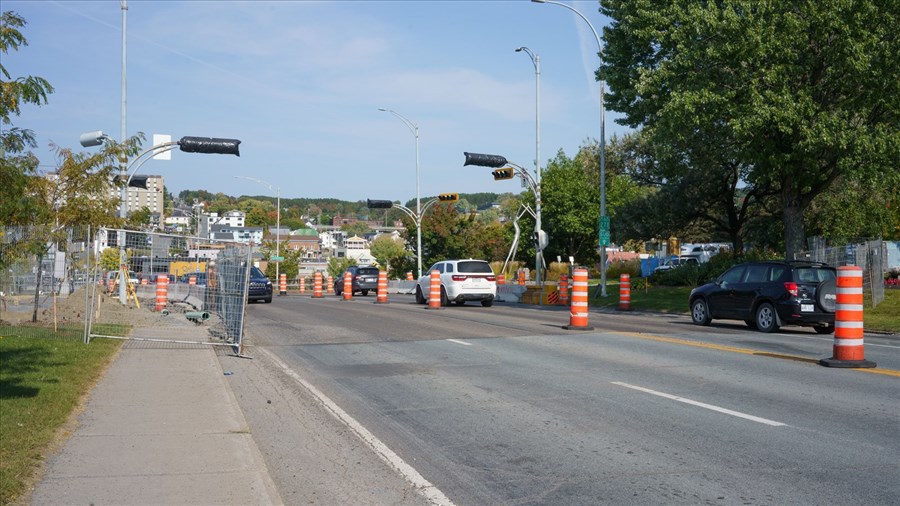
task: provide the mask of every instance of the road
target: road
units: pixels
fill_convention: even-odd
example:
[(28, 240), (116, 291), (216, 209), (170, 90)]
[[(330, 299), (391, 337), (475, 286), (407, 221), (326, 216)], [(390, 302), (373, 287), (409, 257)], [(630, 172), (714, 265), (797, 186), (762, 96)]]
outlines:
[(737, 324), (715, 322), (709, 327), (694, 327), (688, 317), (637, 313), (591, 312), (592, 331), (566, 331), (560, 327), (569, 323), (566, 309), (500, 303), (488, 309), (475, 304), (428, 311), (407, 296), (391, 295), (390, 304), (375, 304), (372, 296), (343, 301), (335, 297), (288, 296), (248, 307), (247, 353), (256, 360), (226, 359), (222, 366), (233, 369), (232, 385), (280, 492), (287, 502), (378, 504), (851, 504), (898, 504), (900, 491), (900, 336), (866, 335), (866, 358), (879, 364), (874, 370), (824, 368), (815, 361), (831, 356), (831, 338), (798, 327), (767, 335)]

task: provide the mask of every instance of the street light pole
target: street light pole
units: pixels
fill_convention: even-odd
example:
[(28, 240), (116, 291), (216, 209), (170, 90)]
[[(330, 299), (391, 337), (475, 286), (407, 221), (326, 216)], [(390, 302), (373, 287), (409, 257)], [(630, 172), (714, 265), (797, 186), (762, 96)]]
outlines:
[(543, 286), (542, 267), (543, 256), (539, 233), (542, 228), (541, 219), (541, 192), (540, 125), (540, 56), (527, 47), (521, 46), (514, 51), (519, 52), (524, 51), (531, 59), (535, 68), (536, 86), (536, 95), (535, 136), (536, 134), (535, 147), (536, 152), (535, 159), (535, 178), (536, 182), (535, 195), (535, 258), (536, 282), (539, 286)]
[[(605, 106), (604, 102), (605, 86), (605, 80), (601, 79), (600, 82), (600, 187), (601, 197), (600, 220), (602, 224), (606, 215), (606, 188), (605, 165)], [(535, 3), (544, 3), (558, 5), (570, 10), (576, 14), (587, 23), (594, 35), (598, 48), (598, 56), (602, 59), (603, 49), (597, 32), (589, 20), (579, 11), (573, 7), (563, 3), (551, 0), (531, 0)], [(602, 297), (607, 297), (606, 280), (606, 245), (604, 241), (600, 241), (600, 253), (602, 265), (601, 269), (601, 279), (600, 284)]]
[(420, 178), (419, 155), (419, 130), (417, 125), (405, 117), (393, 110), (382, 108), (377, 109), (383, 112), (389, 112), (401, 120), (410, 130), (414, 134), (415, 140), (416, 172), (416, 214), (419, 218), (417, 225), (417, 265), (418, 277), (422, 277), (422, 257), (421, 226), (421, 216), (422, 212), (420, 202)]
[[(235, 176), (233, 177), (250, 180), (269, 188), (269, 190), (274, 192), (276, 196), (276, 257), (280, 257), (280, 188), (275, 188), (268, 183), (256, 178), (244, 176)], [(280, 261), (276, 261), (276, 282), (280, 282)]]

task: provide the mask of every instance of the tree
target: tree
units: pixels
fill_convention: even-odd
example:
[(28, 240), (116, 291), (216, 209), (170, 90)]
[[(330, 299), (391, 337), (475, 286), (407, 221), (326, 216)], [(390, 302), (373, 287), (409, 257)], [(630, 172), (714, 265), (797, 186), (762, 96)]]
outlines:
[(396, 271), (396, 267), (403, 264), (403, 260), (411, 255), (406, 249), (401, 241), (395, 240), (388, 235), (382, 235), (375, 238), (372, 242), (370, 249), (371, 253), (375, 258), (379, 265), (383, 266), (389, 277), (394, 278), (399, 278), (401, 273)]
[(602, 0), (600, 10), (614, 21), (605, 32), (605, 59), (597, 74), (609, 81), (608, 108), (624, 113), (623, 124), (652, 129), (655, 134), (679, 144), (699, 145), (711, 138), (720, 139), (714, 146), (727, 146), (746, 172), (743, 181), (766, 188), (779, 196), (787, 259), (802, 248), (805, 234), (804, 215), (814, 200), (842, 176), (895, 170), (900, 160), (900, 129), (896, 129), (900, 100), (900, 64), (895, 33), (900, 11), (876, 0), (776, 2), (727, 1), (694, 3), (647, 0)]
[(341, 230), (345, 232), (350, 236), (359, 236), (361, 237), (370, 232), (371, 232), (371, 229), (367, 223), (362, 221), (352, 222), (341, 225)]

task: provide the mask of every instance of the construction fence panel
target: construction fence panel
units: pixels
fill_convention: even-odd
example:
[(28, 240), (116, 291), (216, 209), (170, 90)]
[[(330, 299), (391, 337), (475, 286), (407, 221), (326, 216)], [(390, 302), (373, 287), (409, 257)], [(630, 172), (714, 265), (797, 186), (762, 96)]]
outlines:
[(122, 325), (132, 328), (127, 338), (154, 341), (194, 343), (241, 347), (250, 265), (250, 246), (245, 244), (150, 232), (109, 229), (100, 229), (94, 243), (96, 256), (95, 275), (99, 289), (92, 298), (88, 318), (89, 338), (120, 336)]
[(837, 246), (827, 247), (824, 239), (819, 237), (809, 238), (810, 250), (796, 253), (793, 259), (822, 262), (835, 267), (850, 265), (855, 265), (863, 268), (863, 293), (873, 308), (884, 301), (884, 274), (887, 270), (887, 256), (886, 247), (881, 240), (868, 241)]

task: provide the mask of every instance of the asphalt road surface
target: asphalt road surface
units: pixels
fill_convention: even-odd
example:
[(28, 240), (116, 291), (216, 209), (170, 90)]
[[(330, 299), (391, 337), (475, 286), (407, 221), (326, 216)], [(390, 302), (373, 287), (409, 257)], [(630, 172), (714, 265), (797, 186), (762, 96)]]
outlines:
[(254, 361), (222, 357), (231, 382), (280, 493), (287, 503), (348, 504), (900, 504), (900, 336), (866, 335), (866, 358), (879, 364), (875, 369), (822, 368), (816, 361), (831, 356), (833, 338), (800, 327), (765, 335), (737, 322), (694, 327), (688, 317), (641, 313), (591, 312), (591, 331), (563, 331), (569, 320), (567, 309), (499, 303), (488, 309), (475, 304), (429, 311), (406, 296), (390, 295), (390, 304), (375, 304), (375, 297), (327, 298), (292, 295), (248, 307), (246, 352)]

